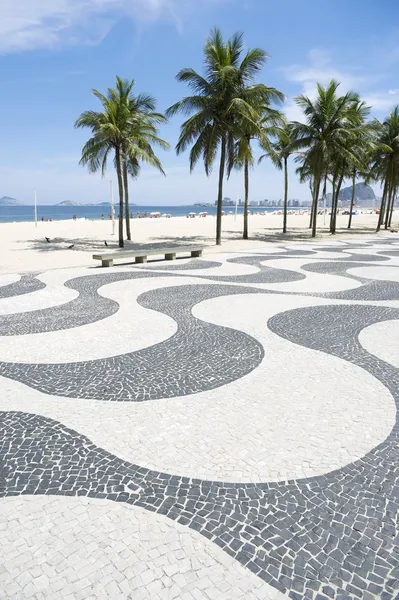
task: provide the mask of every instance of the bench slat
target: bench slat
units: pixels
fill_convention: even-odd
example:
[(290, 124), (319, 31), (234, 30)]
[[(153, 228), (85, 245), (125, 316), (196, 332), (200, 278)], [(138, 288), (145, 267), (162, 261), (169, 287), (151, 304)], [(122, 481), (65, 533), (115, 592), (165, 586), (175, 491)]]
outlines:
[(179, 246), (181, 247), (167, 248), (160, 248), (136, 251), (132, 250), (125, 250), (112, 253), (96, 254), (93, 255), (93, 260), (102, 260), (102, 266), (107, 267), (113, 266), (113, 260), (121, 258), (135, 258), (137, 263), (141, 263), (146, 262), (148, 256), (164, 255), (165, 260), (173, 260), (177, 254), (190, 252), (192, 257), (200, 257), (204, 248), (203, 246)]

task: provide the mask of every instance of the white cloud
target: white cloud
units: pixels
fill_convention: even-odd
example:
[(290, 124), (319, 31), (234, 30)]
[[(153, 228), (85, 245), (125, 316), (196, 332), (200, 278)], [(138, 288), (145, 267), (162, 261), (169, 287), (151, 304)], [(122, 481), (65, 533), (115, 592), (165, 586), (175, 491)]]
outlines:
[[(107, 35), (113, 25), (123, 16), (142, 22), (150, 22), (160, 18), (170, 19), (180, 28), (182, 19), (192, 7), (199, 3), (194, 0), (0, 0), (0, 52), (7, 53), (42, 48), (52, 49), (62, 45), (97, 44)], [(200, 0), (204, 4), (224, 0)]]
[[(303, 94), (314, 100), (316, 96), (318, 83), (326, 85), (333, 79), (340, 82), (339, 92), (345, 93), (350, 90), (359, 92), (363, 100), (372, 107), (373, 112), (386, 111), (392, 107), (393, 102), (392, 95), (398, 93), (399, 91), (392, 89), (387, 92), (369, 91), (378, 79), (378, 75), (368, 72), (363, 72), (355, 67), (351, 69), (337, 67), (333, 62), (332, 56), (329, 52), (315, 47), (308, 54), (307, 64), (297, 64), (284, 68), (283, 72), (287, 80), (298, 85), (299, 89), (296, 95)], [(303, 113), (296, 104), (292, 96), (286, 104), (286, 110), (287, 118), (292, 121), (303, 121)]]
[(383, 93), (374, 93), (366, 94), (362, 97), (366, 103), (370, 106), (372, 106), (373, 112), (383, 112), (385, 113), (391, 109), (392, 109), (395, 103), (395, 99), (389, 94)]

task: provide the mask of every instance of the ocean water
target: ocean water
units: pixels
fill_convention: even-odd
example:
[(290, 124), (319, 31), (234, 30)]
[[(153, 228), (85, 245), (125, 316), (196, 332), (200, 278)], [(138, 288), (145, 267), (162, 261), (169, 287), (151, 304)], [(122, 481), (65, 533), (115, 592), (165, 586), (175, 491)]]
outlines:
[[(110, 212), (110, 206), (94, 206), (90, 207), (80, 206), (41, 206), (37, 205), (37, 215), (39, 222), (42, 218), (45, 220), (67, 220), (72, 219), (74, 215), (79, 219), (84, 218), (95, 220), (101, 219), (103, 214), (106, 220)], [(173, 216), (186, 216), (189, 212), (199, 213), (205, 211), (210, 215), (216, 215), (216, 207), (171, 206), (131, 206), (131, 213), (134, 218), (140, 213), (142, 217), (145, 213), (148, 217), (151, 212), (159, 211), (162, 214), (167, 213)], [(0, 223), (5, 222), (15, 222), (34, 221), (34, 206), (0, 206)], [(280, 209), (273, 208), (251, 207), (249, 211), (258, 212), (273, 212)], [(235, 211), (235, 207), (224, 207), (223, 210), (227, 213)], [(242, 214), (243, 210), (242, 207), (238, 207), (238, 214)], [(118, 216), (118, 207), (115, 205), (115, 216)]]

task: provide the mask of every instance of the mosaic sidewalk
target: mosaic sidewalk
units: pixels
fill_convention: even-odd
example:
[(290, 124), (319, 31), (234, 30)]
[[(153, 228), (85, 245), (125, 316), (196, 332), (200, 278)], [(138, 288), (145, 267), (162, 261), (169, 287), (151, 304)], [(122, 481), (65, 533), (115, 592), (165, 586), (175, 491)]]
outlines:
[(399, 394), (399, 238), (393, 235), (365, 241), (276, 246), (247, 253), (219, 254), (205, 258), (114, 267), (67, 269), (0, 280), (0, 598), (61, 600), (107, 598), (148, 599), (381, 600), (399, 599), (399, 454), (397, 412)]

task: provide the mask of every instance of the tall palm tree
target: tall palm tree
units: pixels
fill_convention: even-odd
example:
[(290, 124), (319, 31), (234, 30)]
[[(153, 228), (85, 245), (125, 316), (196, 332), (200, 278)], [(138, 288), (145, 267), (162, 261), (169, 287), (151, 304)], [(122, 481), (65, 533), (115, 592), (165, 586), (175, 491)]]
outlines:
[(371, 157), (376, 148), (376, 144), (374, 140), (374, 127), (373, 123), (364, 125), (364, 129), (355, 141), (355, 150), (359, 164), (354, 164), (349, 167), (348, 175), (351, 179), (352, 190), (351, 199), (348, 222), (348, 229), (351, 228), (355, 197), (355, 191), (356, 179), (360, 176), (365, 179), (369, 178), (370, 165)]
[(339, 156), (341, 160), (354, 160), (354, 155), (347, 147), (347, 140), (352, 135), (350, 127), (351, 112), (359, 97), (351, 91), (342, 96), (337, 95), (339, 83), (332, 80), (328, 86), (324, 87), (317, 83), (317, 97), (315, 101), (303, 95), (296, 98), (296, 103), (302, 108), (306, 120), (305, 124), (297, 122), (293, 123), (293, 131), (295, 140), (293, 144), (293, 149), (307, 149), (300, 158), (305, 171), (312, 173), (313, 179), (312, 226), (312, 238), (316, 235), (318, 201), (321, 183), (330, 171), (333, 158)]
[(89, 172), (94, 173), (100, 169), (104, 177), (108, 159), (110, 154), (114, 152), (114, 161), (117, 175), (119, 198), (119, 247), (124, 247), (123, 232), (123, 218), (124, 200), (122, 170), (122, 165), (123, 143), (125, 135), (117, 105), (108, 98), (96, 90), (92, 90), (93, 95), (99, 99), (103, 108), (103, 112), (87, 111), (83, 112), (77, 120), (75, 124), (76, 128), (90, 128), (93, 136), (87, 141), (82, 150), (82, 156), (79, 164), (88, 166)]
[[(252, 145), (252, 141), (256, 138), (264, 149), (271, 150), (271, 137), (277, 134), (278, 125), (284, 121), (282, 113), (277, 110), (271, 108), (267, 105), (261, 105), (251, 107), (259, 114), (260, 118), (256, 124), (249, 127), (246, 121), (237, 123), (236, 139), (235, 144), (234, 162), (228, 166), (228, 174), (233, 166), (238, 169), (244, 169), (244, 216), (243, 239), (248, 239), (248, 212), (249, 190), (249, 168), (254, 166), (254, 158)], [(276, 102), (281, 102), (284, 98), (283, 94), (273, 88), (269, 88), (270, 97)]]
[(371, 175), (374, 180), (380, 179), (383, 183), (383, 192), (377, 229), (378, 232), (385, 221), (385, 227), (387, 228), (390, 222), (395, 198), (399, 184), (399, 104), (392, 109), (392, 110), (382, 124), (378, 125), (377, 143), (375, 151), (371, 161)]
[(116, 77), (116, 89), (109, 88), (106, 96), (96, 90), (92, 90), (93, 95), (102, 103), (102, 112), (86, 111), (82, 113), (75, 123), (75, 128), (90, 128), (92, 136), (83, 147), (80, 164), (88, 166), (90, 172), (101, 170), (103, 177), (106, 171), (108, 158), (113, 155), (114, 163), (117, 174), (119, 197), (119, 247), (124, 247), (123, 224), (123, 215), (125, 210), (128, 235), (130, 240), (128, 189), (127, 173), (133, 176), (138, 176), (141, 162), (146, 162), (156, 167), (163, 172), (159, 160), (154, 154), (151, 144), (155, 143), (165, 148), (169, 145), (158, 137), (156, 125), (166, 119), (156, 113), (152, 113), (153, 99), (148, 96), (141, 96), (135, 97), (132, 93), (134, 81), (123, 80)]
[(190, 68), (183, 68), (176, 77), (179, 82), (187, 83), (192, 95), (185, 97), (165, 111), (168, 117), (178, 114), (191, 115), (182, 125), (179, 139), (176, 148), (178, 154), (185, 151), (191, 145), (190, 158), (190, 171), (192, 171), (199, 160), (203, 160), (206, 173), (208, 176), (220, 151), (216, 235), (216, 244), (221, 245), (223, 181), (227, 165), (234, 163), (235, 137), (238, 123), (244, 128), (256, 127), (259, 116), (253, 107), (268, 103), (271, 89), (262, 84), (254, 83), (267, 58), (266, 53), (260, 48), (250, 49), (243, 55), (243, 34), (234, 34), (231, 39), (225, 41), (220, 30), (215, 28), (210, 34), (205, 44), (204, 51), (205, 72), (203, 76)]
[(146, 163), (155, 168), (165, 175), (160, 161), (155, 154), (152, 146), (156, 145), (164, 149), (169, 149), (169, 144), (158, 136), (158, 125), (168, 122), (166, 117), (160, 113), (155, 112), (156, 106), (156, 100), (150, 95), (141, 93), (135, 96), (132, 91), (134, 84), (134, 80), (121, 80), (118, 76), (116, 89), (109, 89), (113, 101), (120, 107), (120, 116), (125, 118), (126, 140), (123, 146), (122, 164), (125, 205), (125, 215), (127, 239), (131, 241), (129, 198), (128, 174), (136, 179), (140, 173), (142, 163)]
[(288, 159), (292, 152), (292, 147), (294, 141), (292, 127), (284, 120), (280, 127), (276, 127), (274, 132), (276, 139), (271, 143), (270, 147), (266, 153), (260, 157), (259, 162), (260, 162), (266, 158), (270, 158), (275, 167), (280, 170), (284, 170), (284, 197), (283, 220), (283, 233), (287, 233), (287, 219), (288, 197)]
[[(330, 232), (335, 235), (336, 229), (336, 219), (340, 192), (344, 179), (352, 177), (353, 184), (353, 171), (357, 171), (364, 166), (364, 159), (366, 150), (370, 147), (369, 140), (371, 133), (370, 123), (366, 123), (366, 119), (369, 115), (371, 108), (361, 101), (357, 94), (352, 93), (342, 110), (347, 112), (342, 121), (343, 133), (346, 139), (343, 141), (348, 154), (343, 155), (341, 150), (332, 152), (331, 157), (330, 171), (332, 178), (333, 193), (330, 226)], [(354, 191), (354, 183), (352, 189), (352, 196)]]

